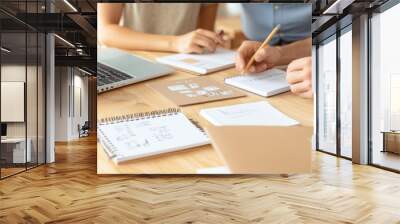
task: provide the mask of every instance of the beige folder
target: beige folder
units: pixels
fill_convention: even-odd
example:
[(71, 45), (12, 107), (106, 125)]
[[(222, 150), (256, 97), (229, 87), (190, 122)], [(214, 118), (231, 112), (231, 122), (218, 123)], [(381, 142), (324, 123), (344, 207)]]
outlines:
[(311, 172), (311, 151), (312, 127), (298, 126), (207, 126), (206, 131), (211, 139), (214, 148), (233, 174), (286, 174)]
[(166, 80), (160, 81), (153, 83), (148, 84), (148, 86), (155, 90), (170, 100), (174, 103), (179, 106), (183, 106), (228, 99), (236, 98), (246, 96), (243, 92), (237, 90), (224, 84), (207, 77), (198, 77), (194, 78), (174, 80)]

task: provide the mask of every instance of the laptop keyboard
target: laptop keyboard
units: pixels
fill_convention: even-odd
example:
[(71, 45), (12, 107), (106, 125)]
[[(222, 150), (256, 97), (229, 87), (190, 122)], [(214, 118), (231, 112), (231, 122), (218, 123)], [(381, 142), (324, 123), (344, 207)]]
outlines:
[(110, 67), (101, 63), (97, 63), (97, 86), (101, 86), (109, 84), (126, 80), (134, 78), (133, 76), (127, 74)]

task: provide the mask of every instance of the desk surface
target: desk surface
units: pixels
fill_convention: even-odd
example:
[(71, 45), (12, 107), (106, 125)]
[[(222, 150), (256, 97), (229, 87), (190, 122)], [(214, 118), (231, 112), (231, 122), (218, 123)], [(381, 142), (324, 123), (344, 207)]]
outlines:
[[(135, 160), (116, 165), (107, 157), (100, 144), (98, 144), (97, 151), (97, 170), (99, 174), (195, 174), (197, 169), (224, 165), (222, 161), (210, 145), (160, 155), (152, 157)], [(97, 111), (99, 119), (111, 116), (128, 114), (162, 109), (176, 106), (167, 99), (147, 86), (145, 85), (155, 81), (180, 79), (194, 77), (192, 74), (178, 70), (170, 75), (152, 80), (149, 80), (124, 87), (98, 95), (97, 99), (98, 109)], [(197, 121), (202, 125), (211, 125), (198, 114), (201, 109), (215, 107), (265, 100), (289, 116), (299, 121), (302, 125), (309, 126), (313, 126), (313, 100), (300, 98), (289, 92), (267, 98), (261, 97), (251, 93), (245, 92), (248, 96), (239, 98), (206, 103), (182, 107), (182, 111), (189, 117)], [(206, 75), (210, 78), (222, 82), (225, 77), (236, 76), (238, 73), (234, 68)], [(146, 52), (138, 52), (133, 53), (153, 60), (155, 57), (167, 55), (166, 53)]]

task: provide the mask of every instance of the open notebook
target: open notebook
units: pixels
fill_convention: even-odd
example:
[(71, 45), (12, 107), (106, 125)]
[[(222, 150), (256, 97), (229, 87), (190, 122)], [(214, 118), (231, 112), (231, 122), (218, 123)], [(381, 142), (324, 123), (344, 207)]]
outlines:
[(176, 108), (159, 111), (155, 111), (146, 113), (101, 119), (98, 126), (98, 137), (103, 148), (110, 158), (116, 163), (139, 158), (195, 147), (211, 143), (205, 133), (196, 124), (192, 122), (182, 113)]
[(198, 54), (177, 54), (156, 58), (158, 62), (165, 64), (187, 71), (195, 73), (202, 75), (233, 67), (235, 63), (235, 51), (227, 50), (222, 48), (218, 48), (214, 53)]
[(291, 90), (290, 87), (286, 80), (286, 72), (282, 70), (278, 69), (271, 69), (264, 72), (256, 74), (252, 74), (236, 76), (225, 79), (225, 83), (247, 91), (266, 97), (271, 96)]
[(246, 103), (214, 108), (203, 109), (200, 111), (200, 115), (207, 119), (211, 124), (218, 126), (243, 125), (266, 126), (290, 126), (300, 124), (297, 121), (287, 116), (265, 101), (257, 101), (259, 102)]

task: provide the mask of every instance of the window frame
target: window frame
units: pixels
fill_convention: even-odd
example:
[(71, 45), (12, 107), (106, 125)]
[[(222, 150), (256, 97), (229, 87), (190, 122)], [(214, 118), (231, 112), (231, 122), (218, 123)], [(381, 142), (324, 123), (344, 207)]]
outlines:
[[(47, 46), (48, 42), (47, 37), (47, 32), (40, 31), (15, 17), (7, 11), (2, 8), (0, 3), (0, 12), (3, 12), (22, 24), (23, 30), (14, 31), (25, 35), (25, 75), (24, 111), (25, 133), (25, 164), (24, 169), (5, 176), (3, 176), (1, 165), (0, 167), (0, 180), (2, 180), (38, 167), (47, 163), (47, 144), (48, 146), (47, 137)], [(36, 149), (36, 159), (35, 163), (27, 162), (28, 132), (28, 116), (27, 103), (28, 65), (28, 34), (34, 34), (36, 37), (36, 59), (34, 63), (36, 67), (36, 90), (34, 94), (36, 95), (36, 123), (36, 135), (31, 138), (36, 138), (37, 142)], [(43, 161), (39, 163), (39, 146), (38, 142), (39, 136), (39, 98), (39, 86), (38, 77), (39, 73), (38, 66), (43, 66), (41, 71), (43, 86), (44, 90), (42, 94), (43, 97), (42, 102), (43, 103), (42, 107), (44, 114), (40, 119), (43, 124), (43, 142), (42, 149), (43, 155), (41, 155)], [(40, 0), (34, 0), (29, 3), (36, 3), (36, 13), (39, 13), (39, 2), (44, 2)], [(2, 34), (11, 32), (0, 30), (0, 47), (2, 44)], [(25, 17), (27, 14), (27, 0), (21, 2), (25, 3)], [(39, 56), (41, 56), (45, 63), (41, 64), (39, 63)], [(0, 53), (0, 69), (2, 66), (2, 56)], [(45, 8), (45, 13), (48, 12), (48, 7)], [(41, 44), (42, 49), (39, 48), (39, 40)], [(0, 83), (1, 81), (1, 68), (0, 70)], [(1, 144), (0, 146), (0, 157), (1, 155)], [(42, 38), (38, 39), (40, 35)], [(0, 109), (1, 111), (1, 104)]]
[[(315, 56), (316, 63), (315, 68), (316, 92), (315, 96), (316, 116), (315, 126), (316, 134), (315, 143), (317, 151), (329, 154), (341, 158), (354, 161), (354, 158), (349, 158), (341, 154), (340, 133), (341, 129), (340, 116), (340, 77), (341, 73), (340, 60), (340, 37), (347, 32), (349, 32), (348, 27), (353, 25), (352, 20), (352, 15), (347, 15), (342, 18), (336, 17), (337, 21), (332, 25), (317, 35), (313, 39), (316, 51)], [(318, 49), (323, 41), (325, 41), (336, 34), (336, 45), (338, 49), (336, 53), (337, 59), (336, 63), (337, 67), (337, 78), (336, 83), (337, 87), (336, 98), (337, 100), (336, 105), (337, 113), (336, 111), (337, 120), (336, 145), (337, 147), (336, 154), (324, 151), (319, 146), (319, 123), (320, 121), (318, 116), (319, 112), (319, 74), (319, 58)], [(374, 13), (382, 13), (391, 8), (399, 4), (400, 4), (400, 0), (388, 0), (380, 6), (371, 9), (367, 9), (362, 14), (367, 15), (367, 34), (363, 37), (367, 38), (367, 86), (365, 86), (367, 89), (367, 140), (367, 159), (366, 164), (375, 167), (393, 172), (400, 173), (400, 170), (399, 170), (373, 163), (372, 120), (372, 37), (371, 20)], [(362, 149), (356, 149), (360, 154)], [(351, 19), (346, 19), (347, 16)], [(353, 153), (354, 156), (354, 149), (352, 149)]]
[(400, 0), (388, 0), (383, 4), (373, 9), (368, 11), (368, 84), (367, 88), (368, 92), (368, 109), (367, 113), (368, 121), (368, 150), (367, 155), (368, 165), (385, 170), (397, 173), (400, 173), (400, 170), (374, 163), (373, 160), (373, 132), (372, 121), (373, 117), (372, 108), (373, 103), (372, 100), (373, 89), (372, 86), (372, 78), (373, 74), (372, 73), (372, 38), (372, 22), (373, 14), (379, 14), (383, 13), (388, 10), (397, 5), (400, 4)]
[[(341, 101), (340, 92), (341, 75), (340, 56), (340, 40), (341, 36), (347, 33), (352, 31), (352, 27), (351, 16), (346, 16), (339, 20), (329, 28), (327, 30), (333, 28), (331, 27), (336, 27), (336, 31), (332, 33), (323, 39), (319, 39), (317, 43), (315, 44), (316, 48), (315, 58), (316, 64), (316, 95), (315, 93), (316, 101), (316, 149), (317, 151), (349, 160), (352, 160), (352, 158), (342, 155), (341, 150), (341, 132), (340, 105)], [(336, 68), (336, 97), (335, 95), (336, 103), (336, 149), (335, 153), (329, 152), (325, 150), (320, 148), (319, 139), (319, 126), (320, 122), (319, 117), (320, 106), (319, 97), (319, 80), (320, 76), (319, 71), (319, 62), (320, 58), (318, 49), (323, 42), (325, 44), (331, 41), (336, 41), (336, 62), (335, 60)], [(342, 25), (338, 25), (339, 22)]]

